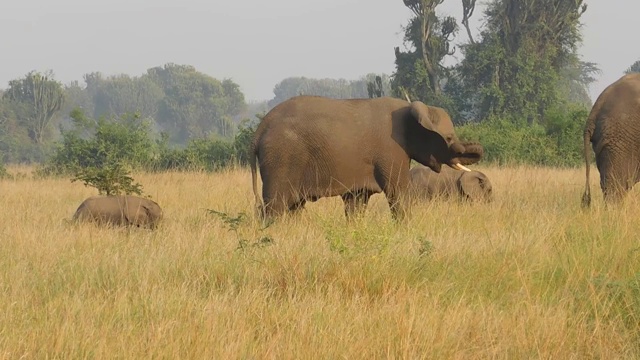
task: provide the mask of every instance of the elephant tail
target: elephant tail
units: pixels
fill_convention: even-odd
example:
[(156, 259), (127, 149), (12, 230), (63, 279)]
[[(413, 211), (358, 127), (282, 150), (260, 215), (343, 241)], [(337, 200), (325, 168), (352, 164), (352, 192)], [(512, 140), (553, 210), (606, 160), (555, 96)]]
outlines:
[(592, 134), (588, 125), (584, 132), (583, 146), (584, 156), (586, 168), (586, 178), (585, 189), (584, 193), (582, 197), (582, 207), (586, 208), (590, 207), (591, 201), (590, 184), (589, 180), (590, 176), (590, 143)]
[(262, 215), (264, 206), (262, 202), (262, 199), (258, 192), (257, 177), (257, 162), (258, 160), (257, 147), (254, 141), (251, 145), (249, 156), (249, 161), (251, 170), (252, 180), (252, 185), (254, 196), (256, 203), (256, 207), (260, 215)]

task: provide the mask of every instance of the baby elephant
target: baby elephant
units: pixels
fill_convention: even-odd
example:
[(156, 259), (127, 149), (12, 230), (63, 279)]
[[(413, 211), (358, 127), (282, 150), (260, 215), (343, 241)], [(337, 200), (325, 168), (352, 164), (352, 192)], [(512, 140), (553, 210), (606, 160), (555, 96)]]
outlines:
[(90, 197), (83, 201), (78, 208), (73, 216), (73, 220), (79, 220), (94, 221), (101, 224), (128, 226), (147, 227), (154, 229), (162, 218), (162, 210), (158, 204), (150, 199), (127, 195), (118, 195), (114, 196), (96, 196)]
[(463, 171), (451, 169), (447, 167), (442, 167), (441, 172), (437, 173), (427, 167), (419, 165), (410, 169), (411, 179), (411, 193), (419, 199), (432, 199), (436, 197), (450, 198), (456, 196), (460, 199), (475, 202), (491, 202), (493, 199), (492, 186), (486, 175), (478, 171)]

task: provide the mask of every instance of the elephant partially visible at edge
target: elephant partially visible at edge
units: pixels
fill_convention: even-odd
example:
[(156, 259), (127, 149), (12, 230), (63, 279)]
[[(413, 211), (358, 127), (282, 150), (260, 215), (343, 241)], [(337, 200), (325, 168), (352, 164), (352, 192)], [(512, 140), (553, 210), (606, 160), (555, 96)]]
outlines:
[[(410, 103), (404, 100), (388, 97), (372, 99), (333, 99), (316, 96), (297, 96), (280, 103), (267, 114), (257, 128), (251, 145), (250, 156), (253, 190), (261, 215), (268, 218), (303, 208), (307, 201), (314, 201), (322, 197), (341, 196), (345, 206), (346, 219), (365, 208), (371, 195), (384, 191), (394, 219), (404, 218), (409, 209), (405, 198), (410, 181), (409, 166), (412, 159), (439, 172), (443, 164), (458, 168), (475, 163), (481, 159), (484, 150), (480, 144), (460, 141), (455, 133), (453, 123), (445, 110), (416, 101)], [(261, 198), (257, 188), (257, 162), (263, 184)]]
[(584, 155), (586, 166), (586, 183), (582, 201), (583, 207), (590, 207), (591, 197), (589, 180), (590, 166), (590, 155), (589, 142), (591, 142), (600, 176), (600, 185), (606, 205), (620, 202), (626, 194), (640, 179), (640, 73), (634, 73), (625, 75), (610, 85), (600, 94), (592, 108), (587, 120), (584, 132)]
[(110, 196), (92, 196), (83, 201), (77, 209), (72, 219), (75, 221), (91, 221), (105, 225), (111, 225), (130, 226), (156, 228), (163, 215), (161, 207), (155, 202), (149, 199), (130, 195), (114, 195)]
[(456, 198), (460, 200), (472, 202), (493, 202), (493, 190), (492, 185), (487, 176), (483, 173), (479, 171), (461, 171), (444, 167), (440, 173), (436, 173), (428, 167), (419, 165), (411, 168), (411, 194), (416, 199), (424, 200)]

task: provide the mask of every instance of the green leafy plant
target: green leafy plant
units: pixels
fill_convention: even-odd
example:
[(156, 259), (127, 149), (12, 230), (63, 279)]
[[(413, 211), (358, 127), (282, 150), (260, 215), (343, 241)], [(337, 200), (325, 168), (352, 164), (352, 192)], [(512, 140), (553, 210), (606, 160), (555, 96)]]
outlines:
[[(238, 241), (238, 245), (235, 250), (244, 250), (252, 248), (261, 248), (273, 244), (274, 240), (271, 236), (265, 235), (259, 237), (255, 240), (250, 240), (241, 236), (238, 231), (241, 225), (245, 224), (248, 218), (244, 211), (235, 216), (230, 215), (224, 212), (209, 209), (206, 211), (210, 214), (218, 216), (227, 227), (229, 231), (233, 231)], [(268, 223), (267, 225), (259, 229), (259, 231), (263, 231), (273, 223)]]
[(111, 163), (99, 169), (94, 167), (82, 168), (76, 171), (75, 176), (70, 180), (73, 182), (78, 181), (82, 181), (85, 186), (91, 186), (97, 188), (100, 194), (108, 195), (127, 194), (132, 194), (143, 195), (142, 184), (135, 183), (128, 170), (121, 163)]

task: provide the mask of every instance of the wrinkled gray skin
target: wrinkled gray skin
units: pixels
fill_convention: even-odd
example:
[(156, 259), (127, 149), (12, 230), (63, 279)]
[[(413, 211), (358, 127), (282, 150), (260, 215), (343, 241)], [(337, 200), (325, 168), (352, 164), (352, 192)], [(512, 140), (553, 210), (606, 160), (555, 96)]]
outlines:
[[(457, 138), (450, 117), (443, 109), (426, 105), (418, 101), (410, 102), (390, 97), (371, 99), (332, 99), (315, 96), (296, 96), (278, 105), (265, 116), (256, 130), (251, 146), (250, 159), (254, 195), (261, 214), (267, 218), (302, 209), (307, 201), (314, 201), (321, 197), (342, 196), (347, 219), (364, 209), (371, 195), (384, 191), (394, 218), (403, 218), (409, 209), (405, 197), (408, 189), (410, 160), (413, 159), (439, 172), (442, 164), (451, 165), (458, 163), (465, 165), (476, 163), (482, 157), (482, 145), (462, 142)], [(262, 198), (258, 195), (256, 161), (259, 165), (262, 182)]]
[(410, 169), (411, 179), (411, 193), (414, 198), (426, 200), (438, 199), (458, 199), (471, 202), (491, 202), (493, 199), (492, 186), (490, 181), (484, 173), (477, 171), (470, 172), (451, 169), (447, 167), (443, 168), (441, 172), (437, 173), (425, 166), (418, 165)]
[(620, 202), (626, 194), (640, 179), (640, 73), (632, 73), (624, 76), (606, 88), (597, 99), (588, 117), (584, 132), (584, 154), (586, 166), (586, 185), (582, 200), (583, 207), (589, 207), (591, 200), (589, 177), (589, 159), (590, 155), (589, 142), (591, 142), (600, 176), (600, 186), (603, 192), (605, 203), (609, 205)]
[(150, 199), (129, 195), (118, 195), (116, 196), (94, 196), (86, 199), (80, 205), (73, 216), (73, 220), (80, 221), (93, 221), (102, 224), (125, 226), (130, 226), (156, 228), (163, 215), (162, 210), (158, 204)]

